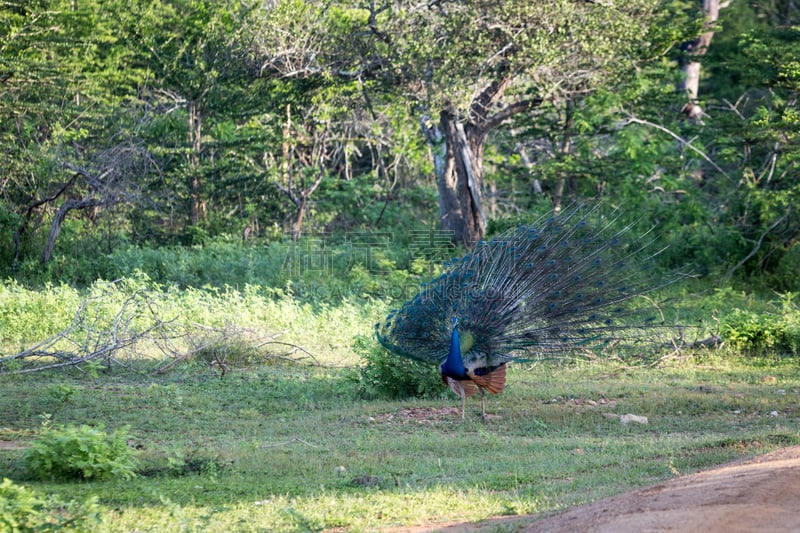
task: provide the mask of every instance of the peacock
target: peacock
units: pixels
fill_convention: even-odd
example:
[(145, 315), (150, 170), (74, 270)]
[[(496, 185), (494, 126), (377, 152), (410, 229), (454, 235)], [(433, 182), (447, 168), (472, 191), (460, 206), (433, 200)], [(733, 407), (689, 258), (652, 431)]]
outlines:
[(659, 274), (653, 260), (663, 249), (657, 249), (650, 231), (636, 236), (631, 225), (619, 226), (620, 213), (603, 218), (596, 209), (578, 206), (507, 231), (488, 241), (481, 241), (466, 255), (445, 264), (443, 273), (422, 287), (414, 298), (389, 313), (385, 320), (375, 325), (377, 338), (382, 345), (395, 354), (438, 365), (443, 381), (462, 399), (461, 416), (465, 419), (466, 399), (480, 393), (482, 419), (486, 418), (484, 390), (495, 395), (505, 389), (506, 365), (513, 361), (563, 357), (578, 350), (618, 352), (624, 348), (640, 349), (646, 345), (652, 345), (664, 323), (658, 309), (645, 295), (685, 277), (680, 273)]

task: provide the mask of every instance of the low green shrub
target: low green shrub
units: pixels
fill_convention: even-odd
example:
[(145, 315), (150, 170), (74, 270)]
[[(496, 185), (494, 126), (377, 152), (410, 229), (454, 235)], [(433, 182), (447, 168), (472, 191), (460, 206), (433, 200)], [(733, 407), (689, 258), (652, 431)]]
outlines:
[(66, 503), (52, 497), (46, 498), (34, 491), (14, 483), (5, 477), (0, 485), (0, 531), (7, 533), (50, 532), (72, 532), (99, 531), (102, 523), (101, 514), (96, 495), (83, 502), (72, 501)]
[(792, 302), (793, 294), (788, 293), (782, 297), (781, 311), (775, 312), (764, 311), (758, 312), (749, 310), (735, 309), (721, 321), (721, 333), (724, 340), (733, 348), (752, 354), (762, 353), (767, 351), (793, 355), (800, 355), (800, 309)]
[(52, 428), (46, 425), (42, 433), (24, 454), (24, 462), (31, 475), (44, 480), (60, 480), (83, 479), (101, 480), (115, 478), (131, 479), (136, 476), (137, 463), (133, 455), (133, 450), (127, 446), (127, 429), (120, 429), (110, 434), (106, 433), (102, 428), (94, 428), (86, 425)]
[(357, 382), (359, 394), (369, 398), (402, 399), (412, 397), (435, 397), (442, 394), (445, 388), (437, 370), (434, 366), (392, 354), (379, 345), (371, 338), (367, 336), (357, 336), (354, 343), (354, 350), (361, 358), (364, 363), (353, 375), (353, 379)]

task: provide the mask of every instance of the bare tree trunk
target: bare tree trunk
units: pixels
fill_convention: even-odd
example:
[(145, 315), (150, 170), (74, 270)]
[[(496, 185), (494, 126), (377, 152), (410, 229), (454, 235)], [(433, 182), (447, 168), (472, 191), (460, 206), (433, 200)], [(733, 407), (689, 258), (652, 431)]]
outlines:
[(301, 194), (298, 202), (294, 220), (291, 227), (291, 237), (294, 242), (298, 241), (302, 233), (302, 224), (306, 209), (307, 201), (307, 197)]
[(687, 94), (689, 101), (682, 111), (691, 119), (699, 119), (702, 114), (702, 110), (697, 102), (701, 69), (701, 65), (698, 59), (706, 53), (714, 33), (713, 29), (719, 17), (720, 8), (728, 4), (721, 5), (720, 0), (702, 0), (702, 10), (706, 19), (705, 26), (707, 31), (694, 40), (684, 44), (682, 48), (687, 52), (689, 57), (683, 61), (681, 67), (684, 75), (677, 89)]
[[(516, 148), (520, 156), (521, 161), (530, 174), (533, 166), (529, 156), (525, 147), (522, 143), (517, 143)], [(534, 194), (542, 194), (543, 190), (540, 181), (536, 178), (531, 178), (529, 185), (529, 189)]]
[(93, 208), (102, 205), (103, 202), (95, 198), (87, 198), (79, 200), (68, 200), (63, 203), (55, 214), (51, 224), (51, 228), (39, 262), (43, 264), (48, 262), (52, 256), (55, 244), (60, 232), (61, 227), (65, 218), (69, 211), (77, 209), (84, 209)]
[(483, 171), (483, 160), (486, 137), (490, 131), (516, 114), (540, 105), (543, 101), (539, 98), (515, 102), (501, 108), (492, 114), (511, 80), (504, 78), (491, 82), (475, 97), (470, 106), (467, 119), (462, 120), (454, 106), (447, 106), (441, 111), (438, 124), (433, 124), (431, 120), (423, 120), (422, 127), (432, 151), (439, 195), (440, 215), (440, 228), (452, 232), (454, 242), (461, 243), (470, 248), (485, 236), (486, 221), (482, 203)]
[[(571, 131), (574, 124), (574, 104), (570, 99), (566, 105), (562, 141), (559, 150), (560, 154), (565, 155), (571, 153), (572, 141)], [(553, 197), (553, 204), (554, 210), (557, 214), (561, 209), (568, 176), (562, 172), (556, 184)]]
[(423, 129), (433, 153), (440, 207), (440, 228), (452, 232), (454, 241), (472, 248), (485, 234), (485, 218), (481, 202), (483, 138), (475, 137), (475, 128), (465, 128), (451, 107), (441, 111), (438, 126), (423, 122)]
[(189, 102), (188, 110), (190, 153), (188, 154), (190, 174), (190, 224), (195, 225), (199, 222), (202, 212), (201, 194), (200, 163), (202, 123), (202, 117), (200, 107), (197, 101), (193, 100)]
[[(298, 153), (295, 149), (292, 124), (291, 105), (286, 106), (286, 120), (283, 130), (283, 139), (281, 147), (282, 160), (281, 165), (281, 180), (274, 182), (277, 187), (295, 205), (295, 211), (291, 226), (291, 239), (296, 242), (301, 237), (303, 220), (306, 213), (309, 199), (316, 189), (320, 185), (326, 174), (324, 163), (324, 140), (313, 139), (312, 144), (318, 148), (319, 154), (319, 174), (310, 185), (306, 187), (305, 175), (301, 172), (299, 176), (299, 185), (295, 184), (293, 161), (298, 157)], [(308, 158), (313, 159), (313, 155)]]

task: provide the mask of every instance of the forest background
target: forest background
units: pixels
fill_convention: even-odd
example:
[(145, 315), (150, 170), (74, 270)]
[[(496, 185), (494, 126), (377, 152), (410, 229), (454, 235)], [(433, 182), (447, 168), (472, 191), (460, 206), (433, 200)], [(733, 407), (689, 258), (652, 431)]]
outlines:
[[(405, 3), (267, 2), (37, 0), (5, 3), (0, 11), (0, 275), (26, 283), (66, 282), (78, 287), (143, 271), (155, 280), (196, 286), (257, 281), (202, 273), (175, 280), (165, 274), (169, 261), (153, 258), (152, 250), (218, 246), (220, 265), (233, 245), (267, 246), (296, 241), (324, 266), (339, 255), (353, 268), (407, 270), (415, 258), (450, 257), (487, 235), (564, 204), (600, 200), (610, 207), (622, 207), (627, 219), (648, 221), (666, 246), (665, 266), (689, 266), (694, 272), (760, 289), (798, 290), (800, 263), (798, 196), (800, 53), (796, 5), (788, 1), (706, 3), (640, 0), (622, 6), (612, 2)], [(284, 267), (285, 277), (268, 280), (283, 288), (298, 271)]]
[[(261, 531), (364, 530), (553, 511), (741, 457), (798, 443), (800, 241), (800, 31), (795, 0), (575, 0), (494, 2), (367, 0), (8, 0), (0, 3), (0, 391), (0, 507), (0, 530)], [(662, 353), (625, 355), (608, 346), (511, 366), (508, 388), (489, 403), (490, 419), (481, 422), (470, 407), (463, 423), (435, 369), (390, 355), (376, 343), (373, 325), (478, 240), (575, 204), (596, 207), (591, 218), (626, 227), (656, 254), (656, 271), (690, 274), (652, 297), (680, 334)], [(646, 425), (619, 423), (628, 412), (649, 419)]]

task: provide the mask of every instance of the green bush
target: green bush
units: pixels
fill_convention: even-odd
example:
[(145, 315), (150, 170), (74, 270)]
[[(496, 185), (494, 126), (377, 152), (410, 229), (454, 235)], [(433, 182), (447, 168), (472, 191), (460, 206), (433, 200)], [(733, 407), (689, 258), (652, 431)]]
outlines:
[(120, 429), (108, 435), (102, 428), (93, 428), (86, 425), (51, 428), (46, 426), (41, 436), (34, 441), (24, 456), (25, 465), (31, 474), (40, 479), (56, 479), (60, 480), (79, 479), (101, 480), (115, 478), (129, 479), (135, 477), (137, 464), (133, 456), (133, 452), (127, 445), (127, 429)]
[(793, 294), (788, 293), (782, 297), (782, 307), (780, 312), (756, 312), (748, 310), (735, 309), (721, 322), (721, 333), (723, 338), (732, 348), (737, 349), (753, 354), (767, 352), (776, 352), (783, 354), (800, 355), (800, 310), (792, 301)]
[(102, 522), (97, 497), (92, 497), (84, 502), (73, 501), (65, 503), (53, 498), (44, 498), (36, 492), (14, 483), (5, 477), (0, 485), (0, 531), (7, 533), (49, 532), (53, 531), (70, 532), (98, 531)]
[(363, 396), (373, 398), (399, 399), (413, 397), (435, 397), (441, 395), (445, 388), (437, 370), (433, 365), (423, 363), (392, 354), (386, 350), (369, 337), (365, 336), (357, 336), (354, 345), (354, 349), (360, 356), (364, 362), (354, 377), (358, 384), (359, 393)]

